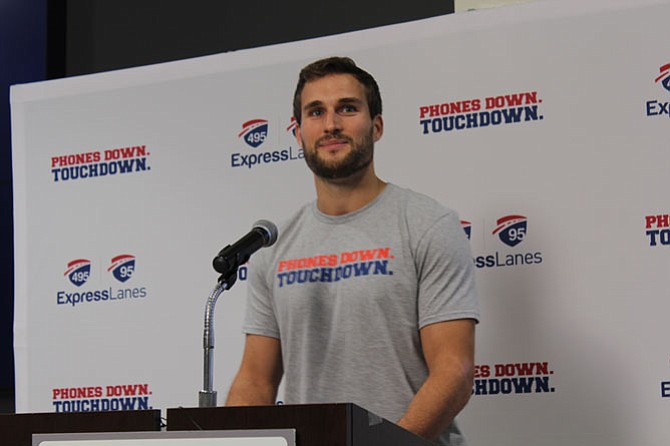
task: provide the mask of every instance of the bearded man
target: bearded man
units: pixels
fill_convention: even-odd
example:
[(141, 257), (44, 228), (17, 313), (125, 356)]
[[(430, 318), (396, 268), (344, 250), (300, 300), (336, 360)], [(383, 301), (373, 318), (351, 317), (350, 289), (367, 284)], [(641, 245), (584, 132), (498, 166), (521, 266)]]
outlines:
[(376, 80), (348, 58), (336, 57), (316, 61), (301, 70), (292, 108), (298, 125), (296, 137), (304, 151), (305, 161), (314, 174), (317, 200), (306, 205), (280, 227), (280, 238), (274, 246), (255, 255), (249, 267), (247, 312), (243, 328), (246, 338), (242, 363), (229, 392), (227, 405), (274, 405), (281, 380), (285, 379), (285, 404), (353, 402), (418, 435), (445, 445), (463, 445), (464, 439), (454, 420), (470, 398), (473, 381), (475, 326), (479, 318), (472, 260), (467, 240), (456, 213), (428, 197), (381, 180), (374, 170), (374, 143), (383, 136), (382, 102)]

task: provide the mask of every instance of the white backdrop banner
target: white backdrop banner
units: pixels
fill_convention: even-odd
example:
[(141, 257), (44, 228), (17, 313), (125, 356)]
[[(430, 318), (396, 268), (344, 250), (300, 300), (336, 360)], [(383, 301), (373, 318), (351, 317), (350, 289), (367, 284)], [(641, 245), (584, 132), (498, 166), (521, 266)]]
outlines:
[[(377, 146), (377, 171), (385, 180), (429, 194), (459, 212), (471, 243), (483, 313), (477, 336), (477, 368), (472, 400), (459, 419), (471, 445), (667, 445), (670, 438), (670, 205), (667, 195), (670, 122), (670, 0), (598, 1), (555, 0), (436, 18), (343, 35), (140, 68), (13, 87), (11, 91), (14, 177), (16, 299), (15, 320), (17, 412), (115, 410), (195, 406), (202, 383), (202, 334), (205, 302), (217, 278), (210, 262), (219, 249), (246, 233), (258, 218), (281, 221), (314, 195), (312, 180), (293, 135), (291, 100), (299, 68), (317, 58), (334, 54), (350, 56), (377, 77), (385, 103), (385, 135)], [(237, 285), (220, 298), (216, 312), (215, 386), (223, 399), (241, 358), (246, 269), (242, 267)]]

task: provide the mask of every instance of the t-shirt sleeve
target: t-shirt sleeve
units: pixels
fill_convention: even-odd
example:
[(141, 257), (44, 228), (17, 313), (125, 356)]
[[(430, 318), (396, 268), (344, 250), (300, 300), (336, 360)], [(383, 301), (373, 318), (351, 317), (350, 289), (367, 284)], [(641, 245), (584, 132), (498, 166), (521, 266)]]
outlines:
[(273, 302), (271, 276), (268, 270), (268, 256), (261, 255), (267, 253), (259, 253), (248, 263), (247, 295), (245, 317), (243, 328), (244, 334), (250, 334), (267, 336), (279, 339), (280, 334)]
[(434, 323), (451, 320), (468, 318), (479, 321), (479, 309), (474, 277), (474, 266), (468, 240), (462, 228), (457, 213), (449, 211), (430, 226), (419, 240), (415, 258), (419, 281), (418, 298), (419, 329)]

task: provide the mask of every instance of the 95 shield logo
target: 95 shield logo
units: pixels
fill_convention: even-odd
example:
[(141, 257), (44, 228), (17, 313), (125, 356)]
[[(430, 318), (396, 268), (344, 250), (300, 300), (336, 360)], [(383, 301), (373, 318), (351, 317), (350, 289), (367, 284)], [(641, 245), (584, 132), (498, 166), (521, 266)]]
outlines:
[(68, 263), (67, 268), (64, 275), (68, 277), (69, 281), (75, 286), (79, 287), (85, 284), (88, 280), (90, 276), (91, 266), (90, 260), (86, 259), (77, 259)]
[(290, 119), (290, 124), (286, 129), (287, 132), (291, 134), (295, 137), (297, 128), (298, 127), (296, 118), (292, 116)]
[(243, 138), (246, 143), (251, 147), (256, 148), (262, 144), (266, 140), (268, 132), (268, 121), (263, 119), (254, 119), (244, 123), (242, 132), (239, 133), (238, 137)]
[(469, 241), (471, 238), (472, 223), (470, 221), (462, 220), (460, 222), (461, 226), (465, 233)]
[(520, 215), (510, 215), (499, 218), (497, 221), (497, 226), (492, 234), (496, 235), (497, 234), (500, 240), (505, 244), (511, 247), (516, 246), (524, 240), (527, 234), (527, 217)]
[(125, 282), (133, 276), (135, 268), (135, 256), (128, 254), (122, 254), (111, 259), (111, 265), (108, 269), (119, 282)]

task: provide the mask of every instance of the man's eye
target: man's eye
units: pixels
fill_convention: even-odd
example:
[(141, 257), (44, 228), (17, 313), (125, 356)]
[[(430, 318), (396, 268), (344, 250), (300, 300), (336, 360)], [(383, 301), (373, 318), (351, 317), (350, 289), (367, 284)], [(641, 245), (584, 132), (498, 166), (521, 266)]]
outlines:
[(322, 110), (318, 109), (312, 109), (314, 110), (310, 110), (308, 113), (309, 116), (320, 116), (322, 114)]
[(357, 109), (355, 106), (351, 105), (344, 105), (346, 106), (342, 106), (341, 110), (345, 113), (352, 113), (357, 111)]

